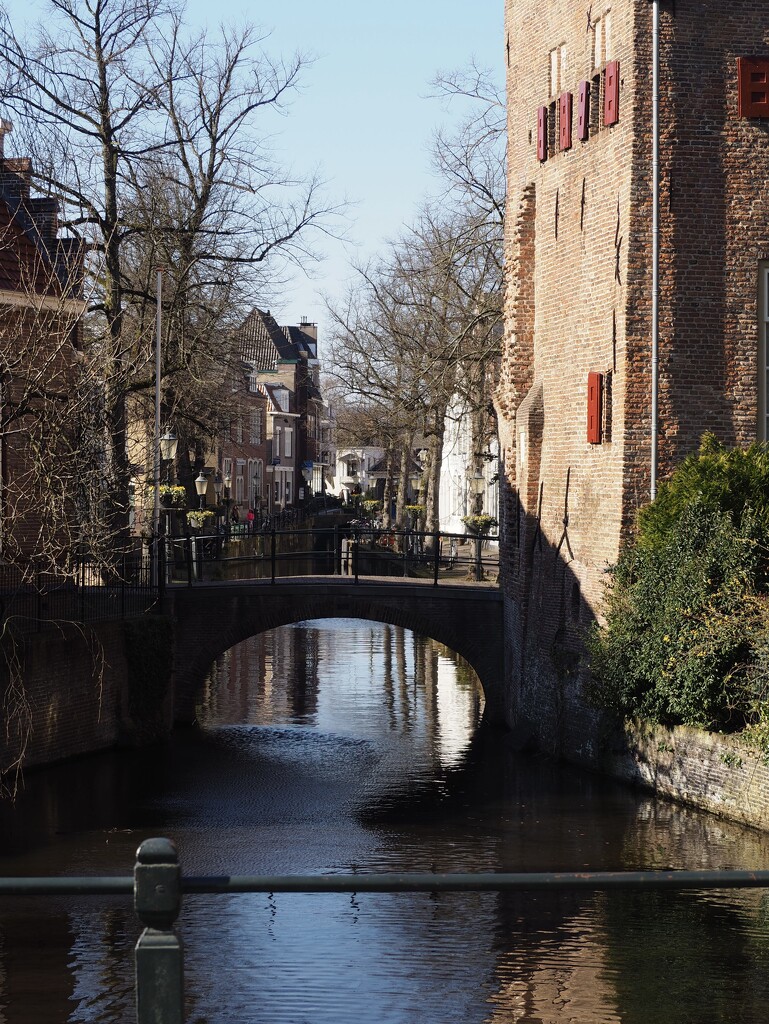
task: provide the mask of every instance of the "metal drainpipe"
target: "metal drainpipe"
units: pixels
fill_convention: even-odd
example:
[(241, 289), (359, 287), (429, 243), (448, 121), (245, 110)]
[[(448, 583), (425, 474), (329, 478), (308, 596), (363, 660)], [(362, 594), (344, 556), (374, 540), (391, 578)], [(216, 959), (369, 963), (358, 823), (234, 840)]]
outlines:
[(659, 32), (659, 0), (653, 0), (652, 47), (652, 204), (652, 368), (651, 395), (651, 452), (650, 497), (653, 502), (657, 492), (658, 433), (658, 386), (659, 364), (659, 183)]

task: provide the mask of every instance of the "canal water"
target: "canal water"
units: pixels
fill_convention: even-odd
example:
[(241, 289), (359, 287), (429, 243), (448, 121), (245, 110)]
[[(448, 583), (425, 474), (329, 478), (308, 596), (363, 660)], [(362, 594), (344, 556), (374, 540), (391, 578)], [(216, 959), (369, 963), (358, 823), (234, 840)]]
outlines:
[[(180, 732), (161, 748), (95, 756), (30, 775), (14, 808), (0, 808), (0, 875), (130, 874), (138, 842), (156, 834), (177, 842), (185, 872), (196, 874), (261, 874), (412, 871), (514, 871), (767, 867), (769, 844), (763, 835), (626, 790), (598, 777), (511, 750), (506, 737), (481, 725), (482, 697), (473, 674), (445, 649), (400, 629), (356, 620), (323, 620), (282, 628), (239, 645), (218, 661), (199, 699), (199, 727)], [(179, 925), (186, 949), (187, 1021), (196, 1024), (482, 1024), (710, 1024), (764, 1024), (769, 1004), (769, 904), (763, 892), (620, 893), (244, 895), (186, 897)], [(0, 899), (0, 1024), (132, 1021), (132, 949), (139, 932), (128, 900), (115, 897), (36, 899)]]

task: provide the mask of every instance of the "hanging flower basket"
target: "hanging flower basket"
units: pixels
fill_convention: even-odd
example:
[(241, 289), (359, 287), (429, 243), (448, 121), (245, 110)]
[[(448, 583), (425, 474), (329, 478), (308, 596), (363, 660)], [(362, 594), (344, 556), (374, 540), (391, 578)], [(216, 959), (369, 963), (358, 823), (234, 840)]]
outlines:
[(187, 522), (190, 527), (201, 529), (210, 524), (214, 517), (214, 512), (206, 509), (188, 511), (186, 515)]
[(489, 532), (491, 528), (498, 525), (496, 518), (487, 514), (476, 514), (462, 517), (461, 521), (467, 528), (471, 532), (475, 534), (485, 534)]
[(186, 489), (182, 486), (161, 485), (159, 489), (161, 504), (167, 508), (184, 508), (187, 503)]

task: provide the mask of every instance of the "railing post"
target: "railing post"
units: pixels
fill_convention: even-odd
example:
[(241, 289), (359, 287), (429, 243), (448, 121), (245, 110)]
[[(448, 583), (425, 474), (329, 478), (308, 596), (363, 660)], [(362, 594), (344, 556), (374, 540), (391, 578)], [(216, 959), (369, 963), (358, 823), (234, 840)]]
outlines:
[(165, 594), (166, 586), (167, 560), (166, 539), (164, 535), (158, 547), (159, 564), (158, 581), (158, 599), (162, 600)]
[(276, 579), (276, 529), (273, 521), (271, 532), (271, 583), (274, 584)]
[(85, 568), (85, 557), (81, 555), (80, 572), (80, 621), (85, 622), (85, 581), (86, 577)]
[(359, 559), (360, 533), (356, 527), (353, 532), (353, 561), (354, 579), (356, 585), (359, 581), (358, 577), (359, 575)]
[(188, 586), (192, 588), (193, 582), (192, 546), (190, 533), (188, 532), (185, 537), (185, 557), (187, 568), (188, 582)]
[(475, 571), (475, 579), (478, 583), (483, 580), (483, 573), (481, 552), (482, 538), (480, 534), (475, 537), (476, 550), (475, 555), (476, 560)]
[(439, 577), (440, 553), (440, 546), (439, 531), (436, 530), (433, 535), (434, 551), (433, 582), (436, 587), (438, 585)]
[(143, 841), (138, 849), (134, 875), (134, 904), (136, 912), (145, 927), (135, 947), (136, 1013), (137, 1024), (183, 1024), (183, 954), (181, 941), (173, 931), (173, 924), (179, 914), (181, 905), (181, 877), (176, 848), (170, 840), (163, 838), (154, 838)]
[(332, 575), (341, 575), (341, 552), (339, 540), (339, 529), (338, 525), (334, 525), (333, 530), (333, 564)]

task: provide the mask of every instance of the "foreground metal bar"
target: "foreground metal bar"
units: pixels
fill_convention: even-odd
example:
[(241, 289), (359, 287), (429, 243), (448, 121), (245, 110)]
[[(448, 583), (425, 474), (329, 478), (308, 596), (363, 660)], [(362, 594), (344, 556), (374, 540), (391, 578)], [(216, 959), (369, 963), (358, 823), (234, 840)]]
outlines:
[(156, 838), (144, 841), (137, 851), (134, 903), (137, 914), (146, 927), (139, 938), (135, 950), (136, 982), (136, 1024), (183, 1024), (184, 1015), (183, 984), (183, 957), (181, 941), (172, 929), (181, 907), (180, 870), (175, 846), (169, 839)]
[(417, 892), (511, 891), (553, 889), (586, 889), (590, 890), (639, 889), (769, 888), (769, 871), (733, 871), (702, 870), (698, 871), (643, 872), (497, 873), (403, 874), (399, 873), (311, 876), (240, 876), (188, 877), (183, 882), (184, 892), (191, 893), (301, 892), (306, 893)]
[[(616, 889), (702, 889), (769, 888), (769, 870), (754, 871), (738, 870), (607, 872), (478, 873), (412, 873), (264, 876), (189, 876), (179, 878), (180, 892), (188, 894), (264, 893), (321, 893), (508, 891), (555, 889), (611, 890)], [(0, 896), (25, 895), (130, 895), (134, 890), (134, 879), (130, 877), (57, 878), (36, 877), (0, 878)]]

